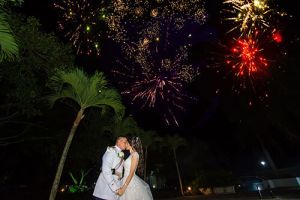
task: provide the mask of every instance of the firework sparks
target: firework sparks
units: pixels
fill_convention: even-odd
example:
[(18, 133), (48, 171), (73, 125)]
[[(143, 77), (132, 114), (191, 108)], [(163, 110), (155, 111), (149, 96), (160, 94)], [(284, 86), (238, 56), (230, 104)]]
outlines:
[(181, 39), (180, 31), (185, 26), (191, 24), (204, 24), (206, 17), (202, 0), (193, 0), (189, 1), (183, 0), (179, 0), (163, 1), (159, 0), (153, 1), (143, 0), (126, 1), (118, 0), (114, 0), (106, 21), (108, 25), (108, 35), (115, 41), (119, 43), (127, 59), (131, 60), (130, 68), (122, 62), (114, 72), (118, 77), (123, 88), (122, 94), (129, 96), (132, 103), (139, 105), (143, 108), (157, 109), (168, 125), (174, 124), (179, 125), (176, 115), (178, 111), (183, 111), (186, 103), (193, 98), (186, 93), (186, 86), (199, 74), (199, 70), (188, 63), (187, 54), (189, 45)]
[(234, 16), (225, 18), (234, 22), (237, 25), (228, 32), (238, 29), (242, 35), (248, 35), (254, 33), (258, 29), (262, 30), (267, 29), (271, 27), (271, 19), (275, 13), (281, 16), (284, 14), (276, 11), (269, 6), (267, 0), (224, 0), (224, 4), (230, 5), (230, 9), (225, 10), (225, 12), (229, 13)]
[(90, 2), (86, 0), (73, 1), (71, 0), (64, 0), (59, 3), (55, 3), (54, 6), (61, 14), (61, 20), (58, 21), (58, 25), (59, 29), (65, 33), (65, 37), (71, 41), (73, 45), (76, 49), (76, 54), (81, 54), (90, 55), (94, 53), (99, 56), (100, 52), (100, 46), (101, 28), (99, 22), (106, 17), (103, 9), (101, 9), (99, 3), (94, 2)]
[(173, 58), (165, 57), (165, 52), (160, 52), (157, 42), (150, 43), (146, 42), (147, 45), (142, 48), (135, 48), (135, 60), (132, 67), (124, 66), (124, 68), (114, 71), (117, 76), (126, 79), (123, 83), (126, 88), (122, 93), (130, 96), (132, 102), (141, 106), (142, 108), (147, 107), (153, 109), (157, 108), (163, 116), (164, 120), (168, 125), (172, 124), (179, 125), (176, 115), (177, 112), (184, 110), (184, 106), (188, 100), (192, 100), (192, 97), (188, 96), (185, 91), (187, 84), (191, 82), (199, 73), (193, 66), (187, 63), (187, 48), (181, 48)]
[(283, 39), (282, 36), (281, 32), (275, 29), (274, 28), (272, 35), (272, 39), (277, 43), (281, 43)]
[[(126, 1), (120, 0), (113, 0), (109, 9), (109, 16), (105, 19), (109, 29), (108, 33), (110, 38), (121, 44), (123, 44), (134, 41), (136, 42), (136, 38), (143, 38), (147, 35), (149, 39), (152, 38), (157, 38), (156, 33), (159, 31), (154, 29), (158, 27), (156, 23), (171, 23), (173, 28), (177, 30), (181, 29), (187, 22), (202, 24), (206, 21), (206, 15), (203, 4), (203, 0), (193, 0), (189, 1), (183, 0), (175, 0), (167, 1), (155, 0), (157, 1), (141, 0)], [(146, 34), (144, 30), (148, 31)]]
[(247, 84), (250, 83), (253, 87), (253, 80), (257, 79), (258, 77), (266, 75), (269, 65), (266, 59), (262, 53), (263, 49), (260, 49), (257, 39), (248, 36), (243, 38), (236, 40), (235, 46), (231, 50), (231, 54), (227, 56), (226, 64), (229, 65), (234, 74), (234, 76), (241, 80), (240, 85), (243, 89), (247, 88)]

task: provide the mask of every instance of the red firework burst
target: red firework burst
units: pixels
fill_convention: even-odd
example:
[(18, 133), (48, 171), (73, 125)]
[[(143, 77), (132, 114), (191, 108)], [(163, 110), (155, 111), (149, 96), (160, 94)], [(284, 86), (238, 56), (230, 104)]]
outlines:
[(277, 43), (281, 43), (283, 39), (280, 31), (279, 31), (275, 29), (274, 28), (272, 35), (272, 39)]
[[(233, 71), (235, 76), (244, 80), (250, 80), (252, 83), (252, 80), (258, 76), (264, 75), (265, 74), (267, 69), (268, 69), (268, 64), (267, 60), (262, 53), (262, 49), (259, 48), (259, 45), (257, 40), (253, 39), (250, 37), (247, 37), (236, 40), (235, 46), (231, 49), (231, 53), (226, 60), (226, 63), (230, 66)], [(244, 81), (243, 85), (241, 86), (246, 87), (246, 82)]]

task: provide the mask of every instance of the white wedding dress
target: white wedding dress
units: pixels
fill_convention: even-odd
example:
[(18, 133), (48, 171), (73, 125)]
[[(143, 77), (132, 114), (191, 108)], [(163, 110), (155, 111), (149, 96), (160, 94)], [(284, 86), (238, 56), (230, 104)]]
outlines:
[[(124, 194), (120, 197), (120, 200), (153, 200), (153, 198), (149, 185), (135, 174), (134, 175), (131, 180), (126, 189)], [(131, 165), (131, 160), (132, 156), (137, 156), (137, 158), (139, 158), (139, 154), (136, 152), (134, 152), (125, 160), (124, 165), (124, 176), (122, 180), (124, 185), (124, 183), (129, 174)]]

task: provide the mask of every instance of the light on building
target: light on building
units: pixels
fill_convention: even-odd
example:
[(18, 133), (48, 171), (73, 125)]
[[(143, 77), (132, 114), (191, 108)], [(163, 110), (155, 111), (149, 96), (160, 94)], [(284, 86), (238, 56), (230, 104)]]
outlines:
[(261, 188), (259, 185), (257, 188), (260, 192)]
[(261, 161), (260, 163), (263, 167), (264, 165), (265, 167), (266, 163), (265, 161)]

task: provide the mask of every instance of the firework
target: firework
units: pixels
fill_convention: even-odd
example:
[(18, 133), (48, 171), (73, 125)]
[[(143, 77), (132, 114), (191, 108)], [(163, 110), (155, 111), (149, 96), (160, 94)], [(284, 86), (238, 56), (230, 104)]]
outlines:
[(150, 39), (155, 39), (158, 31), (157, 28), (162, 27), (161, 24), (171, 24), (171, 28), (179, 30), (188, 22), (203, 24), (206, 20), (206, 15), (202, 0), (193, 0), (189, 1), (183, 0), (172, 0), (168, 1), (156, 0), (157, 1), (141, 0), (126, 1), (120, 0), (113, 0), (109, 9), (106, 21), (109, 30), (108, 33), (109, 37), (121, 44), (136, 42), (141, 38), (147, 37)]
[(101, 29), (101, 23), (106, 17), (104, 10), (105, 9), (101, 9), (101, 4), (96, 1), (81, 0), (77, 1), (68, 0), (64, 0), (59, 3), (55, 3), (54, 6), (60, 13), (60, 19), (58, 22), (58, 28), (64, 32), (66, 38), (70, 40), (75, 48), (77, 54), (82, 54), (89, 55), (94, 54), (99, 55), (101, 43), (100, 42), (102, 30)]
[(229, 67), (230, 65), (231, 70), (238, 81), (240, 88), (245, 89), (251, 86), (254, 90), (254, 81), (261, 77), (265, 77), (268, 73), (269, 65), (267, 60), (263, 54), (263, 49), (261, 49), (258, 41), (255, 37), (245, 36), (245, 37), (237, 39), (234, 46), (231, 48), (231, 52), (228, 56), (227, 54), (226, 63)]
[(225, 12), (229, 13), (230, 17), (226, 17), (226, 20), (230, 20), (234, 22), (235, 26), (229, 32), (235, 30), (239, 30), (242, 35), (247, 35), (251, 34), (257, 30), (257, 29), (261, 30), (268, 29), (272, 26), (271, 23), (271, 18), (276, 14), (281, 16), (285, 14), (283, 12), (279, 12), (274, 9), (270, 8), (268, 4), (268, 0), (226, 0), (223, 2), (231, 7), (225, 10)]
[(135, 54), (134, 61), (130, 67), (122, 65), (123, 68), (118, 67), (118, 70), (114, 71), (118, 78), (123, 77), (124, 82), (122, 82), (124, 88), (122, 94), (127, 95), (131, 98), (132, 103), (139, 105), (143, 108), (147, 107), (151, 109), (157, 109), (168, 125), (172, 124), (179, 125), (178, 121), (175, 114), (185, 109), (185, 104), (193, 98), (186, 93), (186, 87), (199, 73), (199, 71), (187, 62), (187, 47), (183, 47), (172, 55), (169, 55), (170, 49), (159, 48), (160, 42), (164, 42), (160, 39), (155, 42), (151, 42), (145, 39), (139, 43), (139, 47), (133, 49)]
[(272, 39), (277, 43), (281, 43), (283, 39), (282, 36), (281, 32), (275, 29), (274, 29), (272, 33)]
[(153, 1), (141, 0), (128, 1), (114, 0), (106, 20), (108, 27), (108, 35), (115, 41), (119, 43), (130, 64), (126, 66), (123, 61), (114, 72), (123, 88), (122, 94), (129, 96), (133, 104), (140, 105), (141, 108), (150, 108), (158, 111), (168, 125), (174, 124), (178, 126), (177, 113), (185, 109), (185, 105), (193, 98), (186, 93), (186, 87), (199, 73), (199, 69), (188, 63), (188, 51), (189, 45), (186, 41), (186, 35), (181, 35), (181, 30), (186, 26), (192, 24), (202, 25), (206, 19), (206, 15), (204, 11), (202, 0), (193, 0), (189, 1), (183, 0), (164, 1), (160, 0)]

